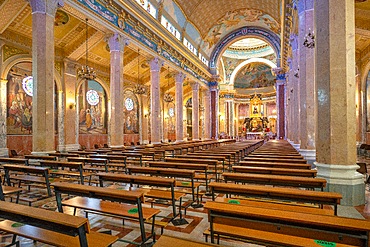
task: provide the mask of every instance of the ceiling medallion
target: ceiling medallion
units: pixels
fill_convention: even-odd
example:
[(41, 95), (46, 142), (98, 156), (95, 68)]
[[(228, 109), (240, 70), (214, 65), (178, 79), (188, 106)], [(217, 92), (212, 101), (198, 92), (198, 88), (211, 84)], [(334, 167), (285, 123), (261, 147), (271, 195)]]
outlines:
[(61, 10), (57, 10), (56, 14), (55, 15), (54, 25), (57, 26), (61, 26), (67, 24), (69, 21), (69, 17), (67, 13)]

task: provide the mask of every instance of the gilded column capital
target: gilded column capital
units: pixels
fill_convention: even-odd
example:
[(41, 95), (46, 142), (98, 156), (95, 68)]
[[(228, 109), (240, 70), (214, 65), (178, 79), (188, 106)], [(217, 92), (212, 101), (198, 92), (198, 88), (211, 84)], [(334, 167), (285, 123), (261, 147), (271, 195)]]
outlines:
[(32, 13), (44, 13), (54, 17), (56, 12), (57, 8), (65, 6), (64, 5), (64, 0), (28, 0), (30, 4), (32, 9)]
[(129, 45), (130, 41), (131, 40), (127, 38), (122, 35), (121, 35), (116, 32), (112, 34), (111, 34), (106, 37), (106, 40), (108, 43), (110, 51), (123, 51), (125, 46)]
[(199, 89), (199, 83), (197, 82), (191, 82), (190, 84), (192, 88), (193, 91), (198, 91)]
[(155, 57), (150, 61), (149, 65), (150, 63), (150, 69), (151, 71), (155, 71), (159, 72), (161, 67), (162, 67), (164, 63), (163, 64), (163, 59), (162, 61), (159, 57)]

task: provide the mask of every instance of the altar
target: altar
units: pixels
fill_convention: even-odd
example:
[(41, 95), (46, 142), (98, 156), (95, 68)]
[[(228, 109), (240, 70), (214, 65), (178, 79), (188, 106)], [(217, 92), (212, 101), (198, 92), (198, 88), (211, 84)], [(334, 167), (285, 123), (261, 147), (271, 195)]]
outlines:
[(263, 139), (264, 135), (264, 132), (247, 132), (246, 135), (246, 139), (248, 140)]

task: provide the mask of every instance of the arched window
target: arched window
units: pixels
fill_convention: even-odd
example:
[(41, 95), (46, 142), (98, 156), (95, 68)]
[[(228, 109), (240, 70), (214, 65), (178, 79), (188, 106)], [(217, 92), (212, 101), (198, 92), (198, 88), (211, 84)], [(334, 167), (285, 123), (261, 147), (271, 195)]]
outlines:
[(99, 83), (93, 80), (89, 80), (82, 83), (79, 89), (78, 97), (79, 121), (79, 133), (84, 134), (106, 134), (107, 132), (106, 126), (107, 116), (107, 103), (105, 90), (103, 88)]

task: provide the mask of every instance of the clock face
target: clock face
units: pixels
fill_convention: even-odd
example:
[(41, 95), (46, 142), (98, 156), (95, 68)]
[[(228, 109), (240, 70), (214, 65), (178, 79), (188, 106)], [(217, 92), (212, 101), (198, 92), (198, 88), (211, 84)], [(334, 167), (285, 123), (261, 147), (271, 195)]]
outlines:
[(168, 114), (170, 117), (174, 117), (175, 113), (174, 110), (175, 109), (171, 107), (170, 109), (169, 107)]
[(87, 101), (90, 105), (94, 106), (98, 104), (99, 102), (99, 93), (98, 95), (97, 91), (93, 90), (89, 90), (88, 92), (87, 90), (86, 97)]
[(29, 76), (25, 78), (22, 81), (22, 87), (26, 94), (32, 97), (33, 95), (33, 77), (31, 76)]
[(133, 110), (134, 106), (134, 101), (130, 98), (126, 98), (125, 102), (125, 106), (128, 111), (129, 111)]

